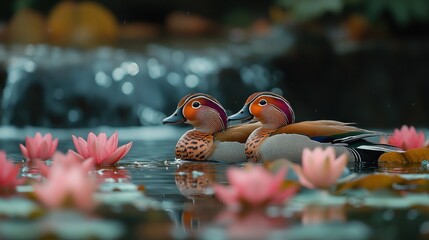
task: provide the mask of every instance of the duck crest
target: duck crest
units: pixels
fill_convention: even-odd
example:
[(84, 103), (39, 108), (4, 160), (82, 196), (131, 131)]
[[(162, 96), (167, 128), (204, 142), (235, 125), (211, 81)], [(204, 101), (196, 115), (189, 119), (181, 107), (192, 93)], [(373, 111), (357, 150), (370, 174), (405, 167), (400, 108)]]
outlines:
[(265, 139), (269, 137), (275, 130), (261, 127), (252, 132), (252, 133), (248, 138), (245, 144), (245, 153), (246, 157), (249, 162), (260, 162), (261, 160), (259, 150), (259, 148)]
[(205, 133), (194, 129), (185, 133), (178, 141), (176, 145), (176, 158), (186, 160), (205, 161), (210, 155), (214, 149), (214, 135), (210, 133)]

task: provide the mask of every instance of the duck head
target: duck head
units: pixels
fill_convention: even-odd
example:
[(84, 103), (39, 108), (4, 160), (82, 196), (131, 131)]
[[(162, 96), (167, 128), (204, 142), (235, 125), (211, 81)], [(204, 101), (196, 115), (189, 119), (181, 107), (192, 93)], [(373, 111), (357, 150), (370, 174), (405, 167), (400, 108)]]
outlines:
[(197, 93), (191, 94), (185, 96), (180, 100), (174, 113), (162, 121), (163, 124), (172, 124), (187, 123), (195, 127), (195, 129), (205, 133), (214, 133), (222, 131), (226, 129), (227, 125), (227, 117), (225, 109), (222, 106), (216, 99), (209, 95), (201, 93)]
[(269, 92), (257, 92), (248, 97), (242, 109), (237, 113), (228, 117), (228, 121), (239, 120), (250, 121), (248, 120), (254, 119), (262, 123), (262, 127), (272, 129), (276, 129), (294, 122), (295, 118), (294, 112), (289, 102), (283, 97), (277, 94)]

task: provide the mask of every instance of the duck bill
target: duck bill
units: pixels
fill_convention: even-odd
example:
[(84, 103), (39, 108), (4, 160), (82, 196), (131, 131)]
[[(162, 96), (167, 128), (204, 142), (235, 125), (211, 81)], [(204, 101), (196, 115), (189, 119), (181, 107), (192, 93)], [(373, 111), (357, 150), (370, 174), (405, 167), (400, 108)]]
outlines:
[(253, 117), (254, 116), (250, 113), (248, 105), (244, 105), (244, 106), (240, 111), (235, 114), (232, 115), (228, 117), (228, 121), (241, 120), (244, 122), (251, 120)]
[(162, 124), (177, 124), (186, 122), (186, 118), (183, 116), (182, 112), (182, 108), (178, 108), (173, 114), (168, 117), (164, 118), (162, 122)]

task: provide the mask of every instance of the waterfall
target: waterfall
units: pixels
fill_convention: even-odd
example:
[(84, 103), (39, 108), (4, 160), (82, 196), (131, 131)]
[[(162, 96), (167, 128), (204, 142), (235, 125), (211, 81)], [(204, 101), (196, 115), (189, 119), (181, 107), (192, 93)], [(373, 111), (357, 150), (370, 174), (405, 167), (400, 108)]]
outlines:
[(158, 44), (147, 44), (141, 52), (108, 47), (102, 47), (90, 50), (83, 50), (44, 45), (30, 45), (3, 47), (0, 56), (4, 63), (7, 74), (6, 81), (1, 101), (2, 114), (1, 123), (5, 125), (25, 126), (29, 125), (51, 127), (86, 127), (102, 125), (117, 126), (131, 126), (159, 124), (162, 118), (173, 110), (181, 97), (191, 92), (205, 92), (218, 98), (227, 108), (236, 105), (231, 105), (231, 100), (244, 99), (250, 92), (258, 90), (271, 90), (279, 79), (278, 72), (274, 71), (264, 64), (273, 56), (285, 51), (291, 42), (278, 38), (257, 39), (244, 43), (219, 42), (202, 47), (198, 46), (177, 47)]

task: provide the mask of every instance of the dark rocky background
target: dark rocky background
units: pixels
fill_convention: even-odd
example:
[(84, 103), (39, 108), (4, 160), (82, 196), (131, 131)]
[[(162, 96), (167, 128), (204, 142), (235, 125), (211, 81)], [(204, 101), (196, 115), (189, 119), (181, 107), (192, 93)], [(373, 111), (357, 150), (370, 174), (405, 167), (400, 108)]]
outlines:
[[(255, 91), (275, 91), (281, 93), (292, 103), (299, 121), (311, 119), (332, 119), (357, 123), (361, 126), (372, 128), (393, 128), (405, 124), (427, 127), (429, 120), (429, 27), (429, 4), (421, 0), (364, 1), (328, 0), (316, 6), (311, 0), (299, 1), (290, 0), (270, 1), (226, 1), (196, 0), (182, 1), (154, 0), (95, 1), (114, 16), (117, 30), (110, 39), (93, 29), (87, 41), (61, 42), (52, 40), (53, 30), (44, 27), (45, 21), (49, 23), (53, 10), (61, 1), (26, 1), (6, 1), (0, 10), (0, 78), (1, 120), (3, 125), (62, 127), (82, 127), (103, 125), (120, 126), (159, 124), (161, 119), (172, 112), (181, 97), (190, 92), (206, 92), (218, 98), (231, 113), (238, 110), (249, 94)], [(22, 23), (34, 24), (36, 30), (18, 34)], [(19, 13), (27, 9), (34, 11), (18, 18)], [(72, 1), (77, 6), (85, 1)], [(41, 30), (36, 32), (39, 19)], [(72, 7), (70, 11), (78, 11)]]

